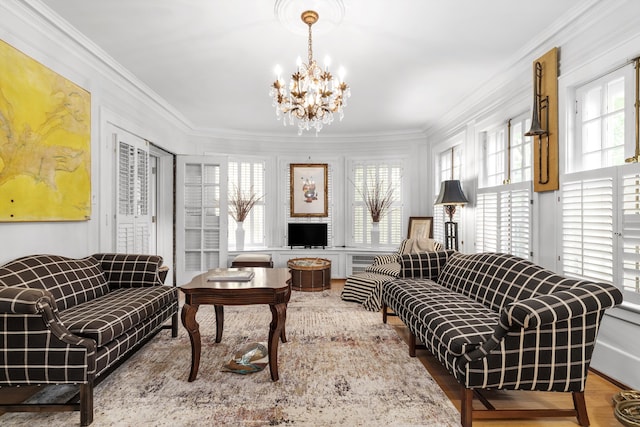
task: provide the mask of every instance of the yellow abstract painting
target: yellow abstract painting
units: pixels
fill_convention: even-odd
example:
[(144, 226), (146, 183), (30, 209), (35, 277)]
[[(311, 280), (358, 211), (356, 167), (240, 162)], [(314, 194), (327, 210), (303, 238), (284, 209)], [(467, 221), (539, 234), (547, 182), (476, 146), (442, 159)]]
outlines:
[(89, 220), (91, 213), (90, 96), (88, 92), (4, 42), (0, 39), (0, 221), (8, 222), (27, 221), (66, 221)]

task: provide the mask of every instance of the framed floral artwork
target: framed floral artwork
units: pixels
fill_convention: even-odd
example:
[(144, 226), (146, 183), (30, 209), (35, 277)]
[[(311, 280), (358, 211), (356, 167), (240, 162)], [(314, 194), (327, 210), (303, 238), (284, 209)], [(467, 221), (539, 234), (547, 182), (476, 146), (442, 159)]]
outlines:
[(290, 164), (290, 217), (328, 217), (328, 164)]

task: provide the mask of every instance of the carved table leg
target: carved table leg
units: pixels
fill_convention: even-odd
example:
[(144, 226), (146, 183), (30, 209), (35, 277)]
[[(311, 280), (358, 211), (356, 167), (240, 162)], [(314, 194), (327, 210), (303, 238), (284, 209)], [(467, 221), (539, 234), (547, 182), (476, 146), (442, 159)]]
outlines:
[(216, 336), (215, 341), (216, 343), (220, 343), (222, 338), (224, 322), (224, 310), (222, 305), (215, 305), (216, 325)]
[(272, 380), (275, 381), (279, 380), (277, 355), (278, 351), (278, 344), (280, 339), (284, 338), (284, 327), (286, 320), (286, 313), (287, 303), (280, 303), (278, 304), (271, 304), (270, 307), (272, 314), (272, 321), (270, 325), (268, 347), (270, 372)]
[(183, 306), (181, 314), (181, 319), (184, 327), (188, 331), (191, 343), (192, 356), (190, 373), (188, 381), (191, 382), (195, 380), (198, 372), (201, 352), (201, 338), (199, 330), (199, 325), (196, 320), (196, 315), (199, 307), (196, 303), (191, 305), (186, 303)]
[(285, 310), (284, 308), (285, 314), (285, 322), (283, 322), (281, 335), (280, 336), (280, 340), (282, 343), (286, 343), (287, 342), (286, 335), (286, 310), (287, 306), (285, 304)]

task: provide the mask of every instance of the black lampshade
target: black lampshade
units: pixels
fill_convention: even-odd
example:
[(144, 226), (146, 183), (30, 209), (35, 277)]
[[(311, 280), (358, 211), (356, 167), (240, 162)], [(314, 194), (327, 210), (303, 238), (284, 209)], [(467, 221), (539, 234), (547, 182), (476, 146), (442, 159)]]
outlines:
[(461, 188), (460, 180), (445, 180), (441, 184), (440, 192), (434, 204), (437, 205), (463, 205), (469, 203)]

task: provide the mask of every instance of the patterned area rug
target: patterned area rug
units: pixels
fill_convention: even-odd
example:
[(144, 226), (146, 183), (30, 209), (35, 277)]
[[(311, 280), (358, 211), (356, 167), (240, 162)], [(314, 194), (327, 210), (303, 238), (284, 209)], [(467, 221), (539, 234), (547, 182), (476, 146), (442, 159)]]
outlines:
[[(212, 306), (201, 306), (197, 317), (203, 337), (200, 369), (196, 381), (187, 382), (190, 365), (190, 346), (187, 334), (181, 324), (179, 338), (171, 338), (169, 330), (164, 330), (95, 388), (94, 426), (224, 426), (286, 426), (459, 426), (459, 414), (417, 358), (409, 358), (407, 347), (391, 326), (383, 324), (379, 313), (368, 312), (359, 305), (342, 301), (337, 290), (313, 293), (294, 292), (287, 311), (287, 342), (279, 346), (279, 382), (271, 381), (268, 367), (260, 372), (244, 375), (220, 371), (222, 367), (238, 349), (251, 342), (266, 342), (271, 314), (267, 306), (225, 307), (225, 328), (221, 344), (215, 344), (215, 317)], [(6, 414), (0, 418), (2, 425), (30, 425), (67, 426), (80, 424), (77, 413)]]

